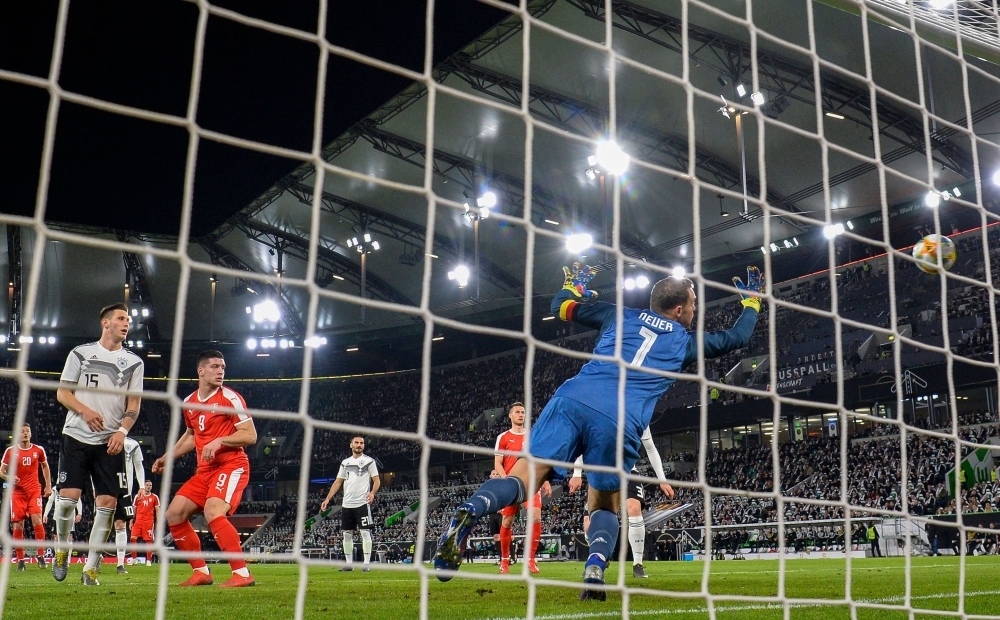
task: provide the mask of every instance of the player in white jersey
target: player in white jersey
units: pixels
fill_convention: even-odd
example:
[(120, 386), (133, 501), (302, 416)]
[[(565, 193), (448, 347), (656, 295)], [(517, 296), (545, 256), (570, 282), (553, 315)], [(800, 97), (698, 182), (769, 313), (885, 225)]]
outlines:
[(117, 561), (117, 572), (121, 574), (127, 574), (125, 563), (126, 549), (129, 539), (129, 533), (127, 529), (129, 522), (135, 520), (135, 512), (133, 496), (133, 481), (138, 481), (138, 489), (143, 489), (146, 481), (142, 453), (139, 442), (132, 438), (126, 438), (123, 449), (125, 456), (125, 474), (127, 486), (127, 492), (122, 494), (118, 499), (114, 519), (115, 538)]
[(68, 572), (68, 539), (73, 512), (84, 488), (92, 484), (96, 498), (96, 512), (90, 536), (90, 552), (82, 576), (83, 585), (98, 585), (96, 569), (100, 560), (99, 548), (107, 539), (110, 533), (119, 496), (126, 492), (124, 442), (138, 415), (143, 385), (143, 362), (139, 357), (123, 348), (131, 323), (127, 307), (120, 303), (103, 308), (100, 313), (101, 340), (76, 347), (68, 355), (61, 378), (62, 387), (57, 390), (57, 400), (68, 409), (64, 426), (58, 473), (59, 496), (55, 508), (57, 547), (52, 574), (57, 581), (64, 581)]
[[(633, 556), (633, 576), (637, 578), (648, 578), (643, 565), (643, 557), (646, 532), (642, 514), (645, 502), (645, 492), (644, 485), (638, 481), (629, 480), (626, 507), (628, 518), (628, 537)], [(648, 426), (640, 438), (651, 466), (660, 482), (660, 488), (667, 497), (672, 499), (674, 495), (673, 489), (666, 481), (661, 458), (653, 440)], [(574, 472), (569, 481), (569, 493), (575, 493), (582, 486), (582, 472), (583, 456), (576, 460)], [(589, 528), (589, 516), (584, 516), (584, 532)], [(636, 474), (637, 470), (633, 468), (631, 473)]]
[(341, 571), (352, 571), (354, 545), (353, 530), (360, 529), (364, 559), (363, 571), (368, 573), (373, 543), (370, 530), (374, 526), (370, 506), (380, 487), (380, 478), (374, 458), (364, 454), (365, 440), (360, 436), (354, 436), (350, 444), (352, 456), (342, 461), (337, 477), (320, 509), (325, 511), (333, 497), (343, 485), (344, 491), (342, 519), (343, 546), (347, 565)]

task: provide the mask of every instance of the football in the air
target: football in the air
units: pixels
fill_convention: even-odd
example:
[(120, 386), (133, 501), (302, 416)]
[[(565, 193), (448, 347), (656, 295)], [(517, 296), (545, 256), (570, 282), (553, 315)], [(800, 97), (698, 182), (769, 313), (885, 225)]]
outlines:
[(922, 238), (913, 248), (912, 253), (917, 262), (917, 266), (927, 274), (938, 274), (938, 255), (940, 252), (940, 261), (945, 270), (950, 270), (957, 258), (957, 252), (955, 244), (947, 237), (935, 234), (931, 234)]

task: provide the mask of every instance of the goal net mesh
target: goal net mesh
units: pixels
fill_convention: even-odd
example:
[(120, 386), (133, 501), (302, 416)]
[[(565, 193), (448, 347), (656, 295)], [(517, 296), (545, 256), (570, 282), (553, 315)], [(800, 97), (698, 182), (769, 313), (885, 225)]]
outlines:
[[(680, 612), (711, 617), (760, 609), (791, 618), (807, 608), (849, 617), (995, 616), (995, 595), (969, 556), (995, 551), (991, 479), (996, 403), (967, 415), (962, 388), (971, 376), (995, 398), (997, 347), (993, 268), (997, 203), (989, 186), (997, 152), (991, 118), (1000, 81), (991, 65), (1000, 53), (996, 2), (919, 0), (819, 3), (806, 0), (785, 15), (779, 3), (646, 2), (570, 0), (481, 1), (510, 15), (478, 41), (438, 66), (433, 64), (435, 2), (427, 1), (423, 69), (413, 70), (328, 43), (325, 26), (335, 5), (320, 1), (316, 30), (303, 31), (200, 1), (187, 114), (179, 116), (135, 108), (64, 90), (59, 82), (70, 2), (60, 2), (50, 72), (45, 79), (0, 69), (0, 79), (43, 89), (50, 95), (35, 215), (0, 219), (24, 230), (36, 257), (53, 241), (176, 262), (178, 273), (168, 379), (142, 394), (144, 415), (169, 418), (168, 447), (182, 434), (181, 396), (192, 385), (181, 362), (190, 282), (209, 275), (304, 293), (301, 338), (323, 338), (323, 308), (334, 303), (375, 327), (423, 324), (422, 364), (413, 372), (340, 382), (313, 376), (315, 346), (302, 349), (301, 380), (275, 388), (235, 382), (256, 418), (293, 437), (300, 472), (286, 562), (299, 565), (293, 616), (308, 616), (313, 578), (343, 561), (304, 552), (338, 529), (322, 524), (305, 528), (318, 502), (310, 500), (310, 478), (332, 478), (352, 432), (369, 438), (369, 451), (407, 454), (418, 474), (411, 490), (388, 484), (378, 522), (411, 505), (416, 516), (383, 538), (413, 541), (415, 562), (383, 567), (421, 584), (408, 616), (446, 617), (434, 594), (449, 589), (471, 609), (485, 599), (475, 590), (498, 580), (524, 583), (522, 617), (645, 617)], [(771, 282), (754, 336), (745, 349), (716, 361), (700, 357), (685, 373), (658, 373), (678, 380), (660, 404), (669, 416), (688, 416), (687, 433), (657, 439), (677, 495), (671, 506), (691, 505), (660, 527), (701, 565), (668, 588), (643, 587), (628, 575), (627, 539), (607, 574), (610, 602), (600, 610), (552, 608), (546, 593), (581, 587), (578, 579), (535, 578), (519, 567), (506, 576), (470, 570), (441, 585), (427, 559), (451, 514), (430, 499), (452, 507), (482, 479), (451, 489), (432, 475), (432, 451), (453, 451), (492, 460), (494, 427), (466, 414), (518, 400), (537, 413), (558, 384), (592, 357), (593, 334), (553, 341), (535, 337), (531, 318), (545, 313), (562, 274), (540, 270), (580, 256), (559, 254), (570, 221), (594, 236), (589, 258), (602, 297), (621, 306), (646, 306), (633, 292), (637, 264), (652, 282), (684, 265), (700, 299), (693, 332), (728, 328), (737, 314), (737, 289), (723, 276), (757, 264), (769, 277), (774, 263), (807, 247), (825, 246), (827, 256), (789, 281)], [(47, 222), (46, 207), (60, 105), (68, 103), (185, 129), (189, 138), (180, 233), (174, 245), (102, 237)], [(196, 121), (209, 17), (312, 44), (319, 60), (311, 150), (298, 150), (204, 129)], [(302, 165), (257, 206), (291, 193), (310, 208), (308, 224), (297, 231), (304, 268), (299, 276), (261, 274), (202, 257), (190, 232), (197, 152), (208, 141), (296, 160)], [(422, 234), (406, 246), (422, 278), (419, 297), (402, 301), (385, 292), (364, 297), (316, 283), (338, 277), (324, 257), (335, 251), (353, 258), (354, 242), (324, 237), (325, 186), (365, 183), (389, 196), (426, 203)], [(519, 298), (523, 327), (493, 327), (461, 319), (464, 302), (444, 303), (431, 289), (441, 281), (442, 221), (464, 217), (471, 208), (448, 181), (476, 190), (487, 185), (499, 195), (485, 247), (524, 247), (524, 257), (510, 258), (518, 283), (501, 288), (485, 257), (473, 273), (476, 303), (492, 310)], [(322, 134), (328, 62), (342, 57), (413, 81), (413, 85), (363, 122), (365, 128), (326, 144)], [(462, 370), (436, 368), (434, 346), (441, 329), (523, 342), (524, 349)], [(436, 137), (468, 129), (452, 125), (462, 111), (474, 110), (502, 147), (471, 159), (442, 150)], [(55, 378), (30, 374), (31, 320), (25, 320), (18, 364), (2, 374), (18, 383), (14, 429), (28, 417), (31, 393), (55, 391)], [(854, 587), (873, 529), (901, 564), (887, 570), (885, 596), (858, 594)], [(930, 275), (919, 269), (909, 247), (926, 234), (951, 235), (959, 250), (956, 266)], [(922, 591), (914, 556), (952, 547), (959, 558), (947, 590)], [(718, 563), (736, 557), (773, 557), (773, 584), (764, 591), (739, 586), (740, 573), (720, 577)], [(421, 171), (393, 179), (365, 166), (348, 150), (359, 138)], [(160, 520), (152, 548), (162, 560), (155, 600), (156, 618), (169, 617), (170, 562), (186, 558), (163, 542), (168, 530)], [(559, 67), (575, 55), (587, 58), (593, 104), (560, 93)], [(820, 591), (796, 580), (790, 558), (821, 555), (843, 559)], [(575, 156), (615, 139), (631, 157), (628, 171), (616, 177)], [(568, 205), (544, 183), (561, 174), (591, 183), (600, 203)], [(23, 317), (33, 317), (40, 306), (43, 260), (34, 260), (24, 282)], [(476, 384), (495, 376), (517, 378), (497, 402), (478, 402)], [(867, 208), (850, 202), (844, 189), (861, 176), (878, 189)], [(400, 411), (393, 420), (352, 416), (370, 403)], [(740, 226), (746, 230), (741, 247), (721, 247), (715, 236)], [(719, 431), (716, 419), (746, 409), (762, 414)], [(386, 128), (403, 118), (424, 141), (401, 139)], [(454, 410), (443, 410), (435, 401), (465, 390), (471, 395)], [(4, 509), (3, 552), (34, 543), (12, 538)], [(177, 476), (170, 458), (158, 492), (166, 499)], [(636, 231), (661, 228), (664, 217), (678, 224), (651, 241)], [(12, 587), (11, 562), (0, 568), (0, 591)], [(808, 153), (797, 166), (781, 161), (793, 147)], [(862, 36), (845, 41), (834, 32), (841, 21)], [(895, 232), (893, 222), (914, 217), (909, 238)], [(269, 235), (249, 217), (240, 229)], [(768, 166), (796, 180), (777, 183)], [(774, 186), (806, 188), (784, 196)], [(906, 59), (885, 59), (890, 48)]]

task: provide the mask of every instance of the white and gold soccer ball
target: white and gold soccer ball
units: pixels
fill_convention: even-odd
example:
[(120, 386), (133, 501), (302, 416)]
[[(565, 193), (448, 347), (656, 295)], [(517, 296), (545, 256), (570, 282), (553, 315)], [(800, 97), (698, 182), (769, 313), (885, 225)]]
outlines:
[(938, 254), (940, 253), (941, 264), (945, 270), (950, 270), (957, 258), (957, 250), (955, 245), (949, 238), (942, 235), (930, 234), (921, 239), (913, 248), (912, 253), (917, 262), (919, 269), (929, 274), (938, 274)]

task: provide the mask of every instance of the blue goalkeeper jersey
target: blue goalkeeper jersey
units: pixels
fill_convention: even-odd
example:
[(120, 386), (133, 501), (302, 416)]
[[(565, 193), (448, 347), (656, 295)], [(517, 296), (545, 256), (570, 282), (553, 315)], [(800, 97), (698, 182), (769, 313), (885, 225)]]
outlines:
[[(623, 313), (621, 358), (631, 364), (659, 370), (679, 372), (697, 358), (697, 340), (679, 323), (650, 311), (625, 307)], [(559, 387), (553, 395), (577, 401), (617, 421), (620, 368), (616, 363), (600, 360), (591, 360), (584, 365), (578, 374)], [(601, 330), (594, 354), (614, 356), (616, 333), (616, 308), (614, 304), (599, 301), (581, 302), (568, 290), (563, 289), (552, 299), (551, 312), (561, 319)], [(643, 429), (648, 426), (656, 403), (676, 380), (630, 368), (626, 371), (624, 392), (626, 419)], [(747, 307), (730, 330), (704, 334), (704, 353), (706, 357), (715, 357), (745, 346), (756, 324), (757, 311)]]

